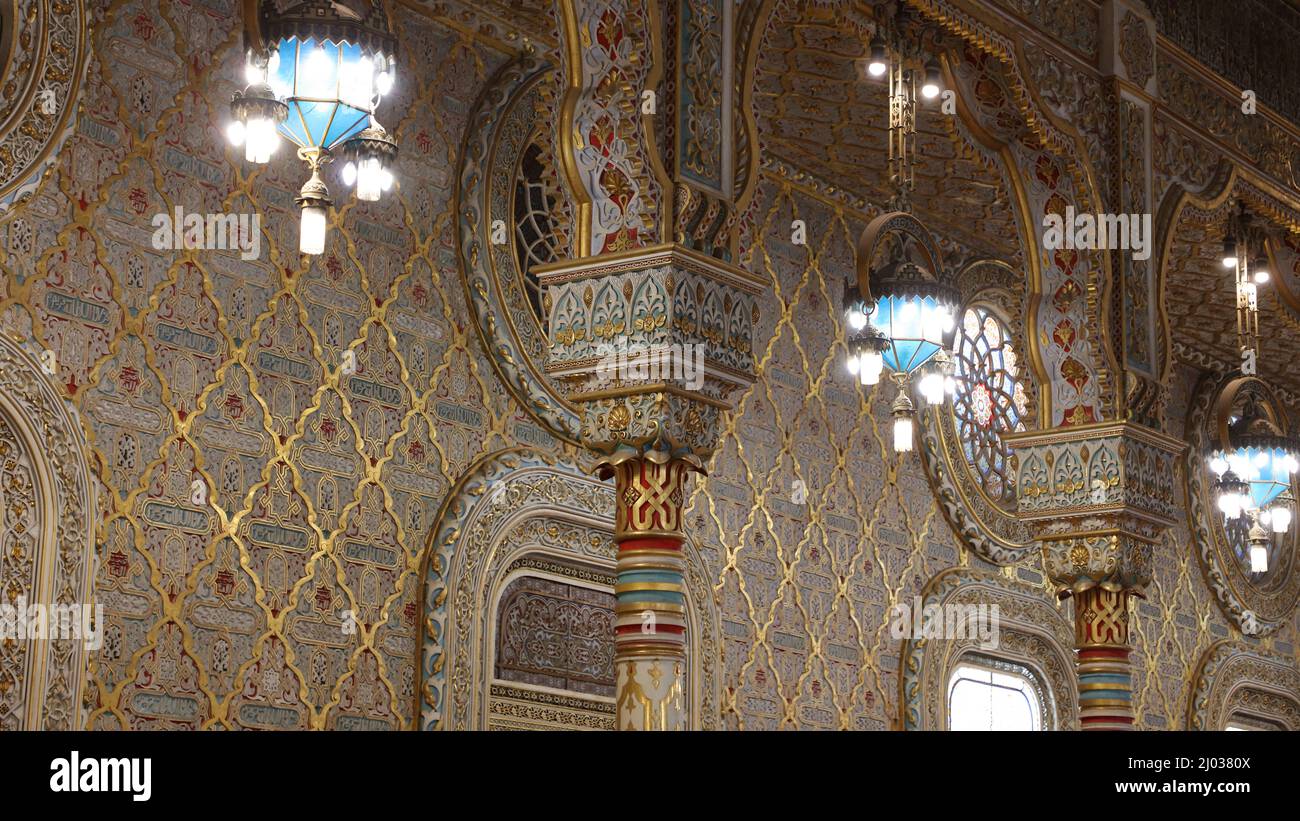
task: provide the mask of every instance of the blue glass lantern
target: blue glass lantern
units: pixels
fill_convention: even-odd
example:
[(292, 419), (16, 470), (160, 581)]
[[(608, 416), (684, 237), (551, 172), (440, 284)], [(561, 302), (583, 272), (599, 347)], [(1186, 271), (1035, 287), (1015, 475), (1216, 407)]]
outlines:
[(270, 60), (269, 85), (288, 106), (287, 116), (279, 125), (280, 134), (304, 150), (330, 150), (369, 127), (375, 93), (374, 86), (375, 64), (359, 45), (290, 37), (280, 41)]
[(883, 356), (884, 366), (897, 373), (911, 375), (927, 363), (941, 351), (945, 349), (955, 327), (954, 306), (941, 302), (937, 296), (903, 295), (892, 295), (879, 298), (870, 316), (870, 324), (891, 342)]
[[(938, 246), (928, 229), (906, 209), (879, 214), (867, 225), (858, 244), (856, 283), (847, 295), (845, 316), (852, 371), (857, 353), (857, 373), (864, 373), (865, 361), (889, 370), (898, 389), (893, 408), (895, 450), (904, 452), (912, 450), (915, 406), (906, 391), (913, 375), (924, 374), (917, 382), (927, 404), (941, 404), (950, 390), (954, 363), (949, 350), (955, 331), (960, 295), (943, 263)], [(867, 308), (865, 318), (859, 305)], [(875, 382), (864, 378), (864, 384)]]
[(381, 98), (394, 86), (395, 45), (381, 0), (291, 0), (287, 3), (262, 0), (257, 25), (249, 36), (248, 87), (231, 105), (235, 121), (228, 131), (232, 143), (245, 143), (248, 161), (267, 163), (281, 137), (298, 146), (298, 156), (307, 163), (312, 173), (296, 201), (302, 208), (301, 253), (323, 254), (328, 210), (332, 202), (319, 170), (340, 147), (350, 159), (343, 176), (347, 185), (357, 184), (359, 198), (373, 201), (392, 184), (391, 166), (397, 149), (374, 117)]
[(1300, 442), (1283, 434), (1262, 406), (1262, 400), (1248, 392), (1239, 415), (1232, 416), (1220, 436), (1222, 440), (1211, 455), (1209, 465), (1217, 478), (1214, 486), (1225, 523), (1249, 534), (1248, 551), (1251, 573), (1267, 572), (1269, 550), (1272, 543), (1267, 535), (1266, 526), (1275, 534), (1287, 534), (1293, 515), (1294, 499), (1290, 489), (1300, 468)]

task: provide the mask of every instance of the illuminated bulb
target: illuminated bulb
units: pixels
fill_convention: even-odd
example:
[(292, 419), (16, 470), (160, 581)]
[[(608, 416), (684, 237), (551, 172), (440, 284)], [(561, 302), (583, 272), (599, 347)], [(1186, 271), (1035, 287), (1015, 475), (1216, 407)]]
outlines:
[(392, 89), (394, 82), (394, 77), (393, 72), (385, 70), (378, 73), (375, 79), (375, 89), (379, 95), (384, 96), (388, 94)]
[(302, 208), (302, 214), (300, 236), (300, 252), (304, 254), (319, 255), (324, 252), (326, 229), (326, 210), (323, 206), (313, 205), (307, 205)]
[(252, 85), (263, 84), (266, 80), (266, 73), (258, 66), (252, 62), (247, 62), (245, 69), (245, 76), (247, 84)]
[(1280, 505), (1273, 508), (1270, 512), (1270, 522), (1274, 533), (1283, 534), (1287, 532), (1292, 518), (1292, 513), (1289, 507), (1284, 505)]
[(1267, 548), (1263, 545), (1255, 544), (1251, 546), (1250, 551), (1251, 572), (1256, 573), (1263, 573), (1268, 571)]
[(847, 321), (850, 327), (854, 330), (861, 330), (867, 325), (867, 315), (862, 311), (855, 308), (849, 311), (847, 315)]
[(1268, 465), (1270, 458), (1270, 454), (1265, 451), (1261, 451), (1256, 453), (1253, 460), (1256, 468), (1262, 468)]
[(847, 359), (847, 368), (850, 374), (858, 374), (860, 370), (861, 364), (859, 357), (850, 353)]
[(343, 167), (341, 176), (346, 185), (351, 186), (356, 182), (357, 176), (357, 168), (354, 162), (348, 162)]
[(334, 66), (323, 46), (312, 49), (303, 62), (303, 69), (301, 73), (305, 78), (309, 96), (327, 96), (335, 87)]
[(880, 77), (884, 75), (888, 67), (887, 60), (887, 54), (885, 46), (882, 40), (878, 36), (871, 42), (870, 53), (870, 61), (868, 65), (868, 71), (871, 76), (876, 77)]
[(382, 169), (380, 177), (380, 186), (382, 191), (386, 191), (390, 190), (394, 182), (394, 175), (387, 169)]
[(358, 165), (356, 172), (356, 192), (358, 200), (367, 201), (379, 201), (381, 192), (383, 180), (382, 174), (383, 170), (378, 159), (374, 157), (370, 157), (361, 161)]
[(369, 58), (363, 57), (355, 62), (346, 64), (343, 70), (340, 99), (355, 108), (363, 110), (369, 110), (374, 92), (374, 72), (373, 65)]
[(1268, 283), (1270, 279), (1270, 275), (1268, 271), (1264, 269), (1256, 269), (1253, 274), (1253, 280), (1256, 285), (1263, 285)]
[(272, 120), (262, 117), (257, 117), (249, 120), (245, 126), (244, 133), (245, 157), (248, 162), (262, 164), (269, 162), (271, 156), (279, 146), (279, 138), (275, 124)]
[(227, 127), (226, 132), (226, 136), (231, 145), (238, 146), (244, 144), (246, 128), (243, 122), (234, 119)]
[(1237, 519), (1241, 514), (1241, 497), (1235, 492), (1223, 493), (1219, 498), (1218, 503), (1221, 512), (1229, 519)]
[(859, 373), (861, 385), (871, 386), (878, 383), (883, 370), (883, 358), (880, 352), (869, 351), (862, 354)]
[(1215, 455), (1210, 462), (1210, 468), (1217, 476), (1221, 476), (1229, 467), (1227, 460), (1221, 455)]
[(942, 77), (938, 64), (932, 60), (926, 64), (924, 83), (921, 90), (924, 97), (928, 99), (933, 99), (940, 93)]
[(911, 418), (906, 416), (899, 416), (895, 418), (893, 431), (894, 435), (894, 450), (901, 453), (911, 452), (913, 448), (913, 423)]
[(945, 395), (944, 377), (938, 373), (929, 373), (922, 378), (919, 384), (920, 390), (928, 405), (938, 405), (943, 403)]

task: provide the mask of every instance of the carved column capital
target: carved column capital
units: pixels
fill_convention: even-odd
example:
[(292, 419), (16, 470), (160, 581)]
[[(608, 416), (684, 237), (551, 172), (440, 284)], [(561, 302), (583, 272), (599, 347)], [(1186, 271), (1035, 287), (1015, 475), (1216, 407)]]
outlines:
[(758, 318), (757, 298), (762, 284), (748, 272), (675, 244), (549, 265), (539, 271), (552, 348), (547, 371), (564, 384), (568, 399), (580, 409), (582, 442), (609, 464), (641, 455), (657, 460), (684, 459), (700, 467), (714, 450), (722, 416), (734, 394), (754, 381), (752, 329)]
[(1175, 462), (1187, 445), (1143, 426), (1128, 422), (1109, 422), (1094, 425), (1036, 431), (1006, 437), (1015, 451), (1014, 464), (1019, 518), (1027, 523), (1042, 546), (1045, 570), (1054, 583), (1074, 594), (1098, 586), (1111, 590), (1140, 590), (1149, 581), (1152, 546), (1179, 515), (1175, 493)]

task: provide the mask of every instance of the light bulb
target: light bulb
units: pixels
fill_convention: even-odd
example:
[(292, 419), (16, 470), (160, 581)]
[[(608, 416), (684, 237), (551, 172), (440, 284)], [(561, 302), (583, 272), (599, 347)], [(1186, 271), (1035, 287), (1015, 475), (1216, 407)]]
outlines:
[(320, 47), (313, 48), (302, 62), (303, 69), (300, 73), (306, 81), (307, 96), (326, 96), (335, 90), (335, 62), (327, 55), (324, 42)]
[(1268, 566), (1267, 550), (1265, 546), (1261, 545), (1251, 545), (1250, 552), (1251, 572), (1256, 573), (1262, 573), (1267, 572)]
[(888, 53), (883, 39), (878, 35), (872, 39), (870, 46), (868, 71), (871, 76), (876, 77), (880, 77), (884, 75), (888, 67)]
[(394, 84), (394, 75), (389, 69), (378, 73), (375, 79), (375, 88), (378, 94), (385, 97), (392, 89)]
[(1289, 507), (1282, 505), (1278, 505), (1271, 509), (1270, 514), (1270, 522), (1274, 533), (1283, 534), (1287, 532), (1292, 518), (1292, 512)]
[(862, 385), (874, 385), (878, 383), (883, 369), (883, 358), (881, 353), (876, 351), (868, 351), (862, 355), (859, 376)]
[(945, 398), (944, 377), (938, 373), (928, 373), (920, 381), (919, 388), (928, 405), (937, 405), (942, 404)]
[(246, 131), (244, 123), (238, 120), (233, 120), (227, 127), (226, 132), (226, 136), (229, 143), (234, 146), (239, 146), (243, 144), (245, 139)]
[(1266, 451), (1261, 451), (1256, 453), (1253, 460), (1256, 468), (1262, 468), (1268, 465), (1270, 457), (1269, 453)]
[(380, 185), (382, 191), (386, 191), (390, 190), (394, 182), (394, 176), (389, 169), (383, 168), (380, 175), (381, 180)]
[(300, 253), (320, 256), (324, 251), (326, 232), (326, 208), (318, 205), (306, 205), (302, 209), (300, 236)]
[(1262, 269), (1257, 269), (1253, 274), (1253, 280), (1256, 285), (1263, 285), (1268, 283), (1270, 278), (1269, 271)]
[(263, 164), (267, 163), (279, 144), (279, 138), (276, 128), (276, 124), (268, 118), (262, 117), (256, 117), (249, 120), (246, 125), (244, 134), (245, 142), (245, 156), (247, 161), (252, 163)]
[(260, 84), (266, 82), (266, 74), (261, 68), (251, 61), (246, 64), (245, 71), (245, 77), (247, 84), (252, 85)]
[(1284, 457), (1284, 466), (1286, 471), (1290, 474), (1295, 474), (1300, 467), (1300, 463), (1294, 455), (1289, 454)]
[(861, 330), (867, 325), (867, 317), (865, 313), (857, 308), (853, 308), (848, 311), (847, 316), (847, 321), (850, 327), (854, 330)]
[(894, 450), (901, 453), (911, 452), (913, 448), (913, 426), (912, 419), (907, 416), (897, 416), (894, 421)]
[(357, 109), (368, 110), (372, 102), (374, 85), (374, 72), (373, 65), (369, 58), (363, 57), (357, 61), (347, 64), (344, 68), (341, 99), (346, 103)]
[(856, 355), (850, 354), (847, 359), (847, 368), (849, 373), (854, 375), (858, 374), (861, 366), (860, 358)]
[(357, 177), (357, 168), (354, 162), (349, 161), (343, 167), (341, 176), (345, 184), (349, 186), (353, 185), (356, 181)]
[(1220, 495), (1218, 502), (1219, 508), (1226, 518), (1230, 519), (1234, 519), (1239, 517), (1241, 513), (1241, 500), (1239, 495), (1233, 491)]
[(1210, 461), (1209, 465), (1211, 469), (1217, 476), (1221, 476), (1229, 467), (1227, 460), (1221, 454), (1216, 454)]
[(928, 99), (932, 99), (940, 93), (942, 81), (941, 71), (937, 62), (931, 60), (926, 64), (924, 83), (921, 90), (924, 97)]
[(371, 157), (361, 161), (358, 165), (356, 173), (356, 192), (358, 200), (374, 202), (380, 199), (382, 183), (382, 169), (378, 158)]

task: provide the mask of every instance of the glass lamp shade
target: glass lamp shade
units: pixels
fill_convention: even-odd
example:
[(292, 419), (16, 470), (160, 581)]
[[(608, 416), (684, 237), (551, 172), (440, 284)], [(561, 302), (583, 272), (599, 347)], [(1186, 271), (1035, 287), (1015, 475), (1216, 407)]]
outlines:
[(1241, 447), (1223, 457), (1237, 477), (1249, 484), (1249, 492), (1243, 503), (1246, 508), (1262, 510), (1290, 488), (1293, 477), (1300, 465), (1294, 455), (1281, 448)]
[(274, 46), (269, 75), (270, 86), (289, 107), (288, 117), (279, 124), (280, 134), (302, 148), (318, 148), (328, 150), (359, 133), (368, 126), (376, 98), (376, 59), (356, 44), (287, 37)]
[(320, 256), (324, 251), (327, 224), (326, 207), (319, 205), (304, 205), (302, 209), (300, 232), (300, 253)]
[(893, 428), (893, 442), (895, 451), (901, 453), (910, 452), (913, 448), (913, 421), (910, 417), (900, 416), (894, 419)]
[(1251, 568), (1251, 573), (1265, 573), (1268, 569), (1268, 562), (1267, 547), (1262, 544), (1252, 544), (1249, 551)]
[(911, 374), (935, 356), (944, 345), (944, 340), (954, 327), (953, 310), (933, 297), (903, 296), (885, 296), (878, 300), (870, 317), (871, 324), (891, 342), (883, 355), (884, 365), (892, 371), (903, 374)]

